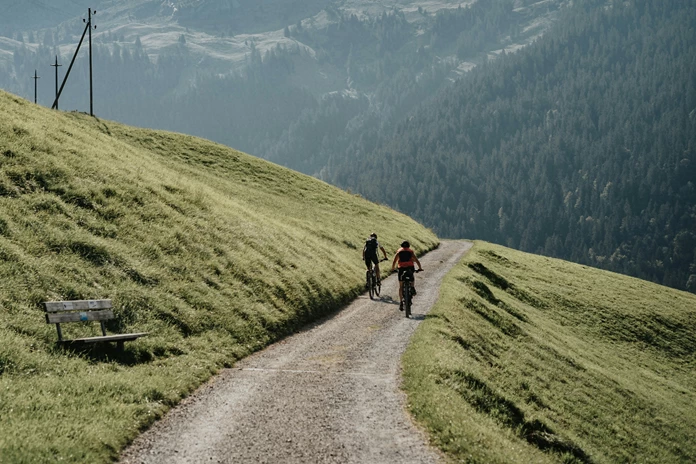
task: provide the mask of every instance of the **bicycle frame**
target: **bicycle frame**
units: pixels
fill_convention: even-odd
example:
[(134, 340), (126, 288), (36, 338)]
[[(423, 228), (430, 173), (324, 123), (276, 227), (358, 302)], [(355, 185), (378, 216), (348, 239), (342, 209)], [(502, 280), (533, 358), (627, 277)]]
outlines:
[(413, 283), (415, 280), (415, 273), (422, 271), (420, 270), (415, 270), (411, 273), (404, 273), (402, 280), (402, 299), (404, 306), (405, 315), (408, 319), (411, 315), (412, 295), (411, 290)]
[(402, 295), (404, 306), (405, 315), (407, 318), (410, 317), (411, 311), (411, 306), (412, 302), (411, 293), (412, 277), (409, 275), (404, 275), (402, 282), (403, 282), (402, 287)]
[[(369, 269), (366, 272), (366, 286), (368, 289), (370, 298), (372, 299), (374, 295), (379, 296), (381, 289), (381, 280), (377, 278), (376, 269), (377, 264), (371, 265)], [(385, 258), (379, 261), (380, 262), (387, 261)]]

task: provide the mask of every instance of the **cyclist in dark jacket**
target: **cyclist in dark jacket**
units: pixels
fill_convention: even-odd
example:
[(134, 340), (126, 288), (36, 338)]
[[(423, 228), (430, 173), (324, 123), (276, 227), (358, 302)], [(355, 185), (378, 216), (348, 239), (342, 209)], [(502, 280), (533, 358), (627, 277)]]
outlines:
[(370, 237), (366, 242), (363, 249), (363, 260), (368, 270), (370, 270), (373, 263), (375, 267), (375, 274), (377, 279), (380, 280), (380, 274), (378, 254), (378, 249), (381, 250), (385, 260), (387, 259), (387, 255), (385, 249), (381, 246), (377, 240), (377, 234), (373, 232)]
[[(410, 275), (412, 281), (415, 286), (415, 278), (414, 274), (415, 268), (414, 263), (418, 265), (419, 271), (422, 271), (422, 266), (415, 254), (410, 248), (410, 245), (408, 241), (403, 241), (400, 248), (395, 254), (392, 265), (392, 271), (396, 269), (398, 263), (399, 296), (400, 300), (400, 310), (403, 310), (403, 276), (406, 274)], [(414, 295), (415, 293), (415, 287), (414, 290)]]

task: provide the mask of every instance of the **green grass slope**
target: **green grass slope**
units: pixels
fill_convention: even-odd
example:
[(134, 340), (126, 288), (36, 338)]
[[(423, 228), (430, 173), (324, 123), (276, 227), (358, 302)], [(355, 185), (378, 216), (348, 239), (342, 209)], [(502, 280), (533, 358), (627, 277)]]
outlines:
[[(437, 245), (434, 234), (407, 217), (309, 177), (207, 141), (183, 135), (133, 128), (84, 116), (47, 110), (0, 91), (0, 462), (109, 462), (142, 429), (219, 369), (285, 335), (309, 321), (334, 311), (361, 291), (364, 275), (361, 259), (362, 240), (375, 229), (387, 250), (394, 251), (405, 236), (422, 252)], [(107, 327), (111, 331), (149, 331), (152, 335), (127, 344), (124, 354), (108, 348), (76, 353), (59, 348), (54, 326), (46, 324), (40, 303), (44, 300), (112, 298), (117, 319)], [(97, 332), (98, 325), (68, 324), (63, 329), (68, 338)]]
[(629, 277), (480, 242), (444, 280), (439, 301), (415, 335), (403, 359), (410, 410), (431, 433), (434, 443), (456, 462), (498, 463), (561, 462), (592, 463), (639, 462), (663, 463), (696, 462), (696, 296)]

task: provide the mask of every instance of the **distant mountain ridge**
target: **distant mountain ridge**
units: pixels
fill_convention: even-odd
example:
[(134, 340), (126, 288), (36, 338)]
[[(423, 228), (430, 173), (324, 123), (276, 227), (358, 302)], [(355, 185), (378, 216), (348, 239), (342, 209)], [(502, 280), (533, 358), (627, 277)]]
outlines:
[(329, 0), (287, 0), (277, 1), (239, 0), (205, 1), (180, 0), (174, 3), (176, 10), (175, 17), (182, 26), (195, 28), (219, 34), (223, 32), (229, 35), (261, 33), (273, 30), (278, 30), (307, 18), (311, 18), (319, 13), (326, 7), (336, 2)]
[[(52, 4), (38, 0), (36, 2), (20, 1), (3, 16), (5, 23), (0, 22), (0, 69), (4, 68), (8, 75), (0, 77), (0, 87), (30, 98), (34, 84), (25, 80), (24, 55), (30, 55), (31, 69), (37, 68), (40, 75), (51, 73), (47, 57), (58, 54), (61, 62), (69, 62), (79, 39), (88, 5), (99, 12), (93, 20), (97, 28), (93, 33), (95, 43), (100, 48), (94, 71), (103, 90), (109, 89), (109, 82), (104, 82), (104, 76), (115, 72), (113, 58), (125, 49), (132, 53), (137, 41), (154, 66), (160, 60), (179, 55), (183, 44), (187, 56), (181, 63), (184, 69), (174, 72), (181, 86), (186, 87), (196, 83), (196, 76), (228, 76), (242, 74), (248, 70), (253, 52), (257, 50), (262, 58), (280, 48), (287, 49), (302, 75), (291, 84), (321, 95), (348, 89), (367, 95), (373, 92), (373, 88), (358, 85), (345, 66), (345, 58), (338, 64), (332, 55), (338, 45), (345, 48), (340, 54), (347, 57), (351, 42), (369, 39), (379, 49), (378, 38), (371, 35), (343, 36), (338, 44), (335, 37), (325, 37), (331, 27), (340, 26), (344, 18), (353, 16), (361, 21), (373, 20), (386, 13), (400, 12), (411, 26), (402, 32), (408, 54), (414, 53), (420, 42), (428, 48), (431, 39), (429, 30), (437, 12), (457, 9), (478, 3), (447, 0), (428, 2), (402, 0), (392, 3), (358, 0), (339, 2), (326, 0), (298, 1), (270, 1), (233, 0), (217, 1), (105, 0), (88, 4), (85, 0)], [(493, 0), (498, 3), (530, 5), (516, 9), (528, 11), (523, 27), (530, 30), (531, 36), (542, 32), (554, 18), (554, 11), (566, 0), (553, 0), (542, 10), (529, 1)], [(455, 66), (471, 57), (457, 58), (452, 44), (439, 40), (430, 61), (449, 60)], [(374, 48), (367, 54), (353, 54), (352, 61), (354, 71), (359, 66), (374, 66)], [(39, 81), (40, 97), (51, 94), (52, 81)], [(514, 40), (504, 40), (499, 44), (492, 42), (476, 52), (496, 49), (502, 45), (513, 46)], [(70, 80), (83, 85), (84, 70)], [(64, 98), (67, 108), (75, 99), (74, 94), (68, 93)], [(100, 112), (107, 117), (113, 117), (109, 103)]]
[(110, 0), (11, 0), (2, 10), (0, 17), (0, 31), (5, 31), (6, 34), (20, 32), (26, 32), (46, 28), (53, 28), (64, 21), (72, 19), (76, 16), (81, 14), (91, 7), (97, 9)]

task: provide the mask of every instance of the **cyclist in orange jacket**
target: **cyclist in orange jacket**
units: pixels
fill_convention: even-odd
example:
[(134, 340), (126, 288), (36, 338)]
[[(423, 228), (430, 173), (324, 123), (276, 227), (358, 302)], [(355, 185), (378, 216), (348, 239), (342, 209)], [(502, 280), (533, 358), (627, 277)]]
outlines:
[(410, 248), (410, 245), (408, 241), (403, 241), (400, 248), (395, 254), (392, 265), (392, 271), (396, 269), (398, 263), (399, 296), (400, 300), (400, 310), (403, 310), (403, 276), (406, 274), (410, 275), (412, 281), (415, 285), (415, 278), (414, 274), (415, 268), (414, 263), (418, 265), (418, 270), (422, 272), (422, 266), (415, 254)]

